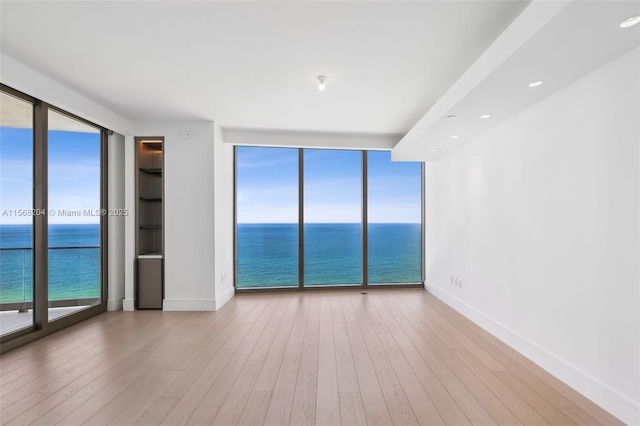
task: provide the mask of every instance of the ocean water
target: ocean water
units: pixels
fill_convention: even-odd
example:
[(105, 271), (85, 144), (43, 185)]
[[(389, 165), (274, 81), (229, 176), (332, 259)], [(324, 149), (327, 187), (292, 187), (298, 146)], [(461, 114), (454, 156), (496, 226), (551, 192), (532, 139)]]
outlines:
[[(100, 251), (99, 247), (100, 229), (98, 224), (50, 224), (49, 229), (49, 258), (48, 262), (49, 282), (49, 300), (57, 300), (83, 298), (100, 298)], [(33, 273), (32, 225), (0, 225), (0, 303), (9, 303), (25, 301), (32, 301)]]
[[(298, 224), (237, 224), (237, 287), (298, 287)], [(339, 224), (305, 224), (304, 229), (304, 281), (306, 286), (321, 285), (362, 285), (362, 254), (361, 245), (362, 233), (360, 224), (343, 223)], [(368, 224), (368, 280), (370, 284), (416, 283), (422, 281), (421, 225), (412, 223), (399, 223), (379, 224)]]
[[(238, 287), (259, 287), (298, 286), (298, 228), (296, 224), (239, 224), (237, 240), (238, 257), (237, 262)], [(49, 300), (96, 298), (100, 296), (100, 267), (99, 224), (54, 225), (49, 225)], [(362, 284), (361, 228), (359, 224), (306, 224), (305, 229), (305, 265), (304, 272), (305, 286)], [(368, 232), (369, 236), (369, 283), (421, 283), (421, 224), (369, 224)], [(0, 225), (0, 304), (32, 300), (33, 272), (32, 225)]]

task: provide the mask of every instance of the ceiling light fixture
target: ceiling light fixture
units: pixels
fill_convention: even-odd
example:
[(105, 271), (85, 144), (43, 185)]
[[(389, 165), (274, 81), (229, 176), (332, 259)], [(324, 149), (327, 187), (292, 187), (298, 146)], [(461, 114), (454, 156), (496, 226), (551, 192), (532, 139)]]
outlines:
[(320, 91), (324, 91), (325, 89), (325, 85), (324, 83), (327, 78), (327, 77), (323, 75), (318, 75), (317, 78), (319, 82), (318, 89)]
[(456, 118), (456, 115), (451, 114), (451, 115), (446, 116), (447, 119), (451, 119)]
[(435, 149), (431, 149), (428, 151), (433, 152), (437, 152), (437, 150)]
[(528, 86), (533, 88), (541, 85), (545, 82), (542, 80), (537, 80), (528, 84)]
[(619, 24), (620, 28), (628, 28), (640, 23), (640, 14), (629, 17)]
[(485, 115), (481, 115), (480, 118), (483, 119), (487, 119), (491, 117), (491, 115), (489, 114), (483, 114)]
[(450, 138), (453, 139), (458, 139), (459, 137), (459, 135), (451, 135)]

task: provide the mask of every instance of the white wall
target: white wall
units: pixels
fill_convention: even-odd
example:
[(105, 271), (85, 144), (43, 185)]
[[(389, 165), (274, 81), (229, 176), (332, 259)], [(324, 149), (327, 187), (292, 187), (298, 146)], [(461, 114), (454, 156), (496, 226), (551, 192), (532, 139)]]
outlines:
[[(136, 126), (135, 136), (161, 136), (165, 137), (164, 200), (164, 251), (165, 291), (164, 310), (215, 310), (214, 285), (215, 272), (214, 268), (215, 256), (214, 202), (214, 126), (212, 122), (160, 122), (156, 123), (142, 123)], [(182, 135), (186, 130), (192, 134), (187, 140)]]
[[(110, 311), (123, 309), (123, 300), (125, 296), (125, 267), (124, 263), (125, 243), (125, 216), (108, 216), (108, 294), (107, 307)], [(108, 136), (108, 203), (109, 209), (125, 209), (125, 187), (124, 158), (125, 136), (118, 134)]]
[[(640, 424), (640, 155), (640, 49), (636, 49), (560, 91), (434, 163), (427, 164), (427, 289), (627, 423)], [(451, 276), (463, 281), (461, 288), (450, 284)]]
[(216, 125), (214, 139), (215, 146), (214, 153), (215, 195), (215, 283), (215, 304), (217, 310), (235, 295), (234, 282), (234, 248), (233, 244), (234, 238), (234, 146), (224, 143), (221, 128)]
[(136, 190), (135, 186), (136, 182), (135, 155), (135, 141), (133, 136), (126, 136), (124, 144), (124, 195), (125, 207), (128, 211), (130, 215), (125, 216), (125, 235), (123, 259), (125, 272), (125, 298), (123, 302), (123, 310), (132, 312), (135, 308), (135, 288), (136, 244), (135, 238), (136, 232)]

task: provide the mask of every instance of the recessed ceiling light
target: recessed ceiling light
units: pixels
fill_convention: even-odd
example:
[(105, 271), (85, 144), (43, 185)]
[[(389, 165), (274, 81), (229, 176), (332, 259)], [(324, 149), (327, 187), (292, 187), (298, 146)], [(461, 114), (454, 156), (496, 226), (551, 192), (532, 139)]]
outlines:
[(459, 135), (451, 135), (450, 137), (451, 139), (455, 139), (459, 138)]
[(532, 82), (528, 84), (528, 86), (534, 88), (532, 87), (537, 87), (543, 84), (545, 82), (542, 80), (535, 80), (537, 81), (532, 81)]
[(437, 152), (437, 150), (435, 149), (431, 149), (428, 151), (433, 152)]
[(317, 78), (319, 82), (318, 89), (320, 91), (324, 91), (325, 89), (325, 85), (324, 83), (327, 78), (327, 77), (323, 75), (318, 75)]
[(491, 115), (489, 114), (483, 114), (485, 115), (481, 115), (480, 118), (485, 119), (487, 119), (491, 117)]
[(626, 19), (622, 22), (619, 24), (620, 28), (628, 28), (640, 23), (640, 14), (637, 15), (633, 16), (632, 16)]
[(456, 118), (456, 115), (450, 114), (452, 115), (449, 115), (445, 118), (450, 119)]

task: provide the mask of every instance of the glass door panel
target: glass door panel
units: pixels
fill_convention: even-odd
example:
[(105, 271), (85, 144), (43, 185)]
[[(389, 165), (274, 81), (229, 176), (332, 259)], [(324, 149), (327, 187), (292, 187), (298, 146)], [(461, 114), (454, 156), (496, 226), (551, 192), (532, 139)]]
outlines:
[(6, 335), (33, 326), (33, 216), (37, 213), (33, 209), (33, 171), (34, 157), (33, 104), (2, 92), (0, 98), (0, 203), (1, 207), (0, 216), (0, 335)]
[(361, 151), (304, 149), (304, 286), (329, 285), (362, 285), (362, 232), (361, 228), (362, 214), (362, 155)]
[(98, 304), (102, 301), (100, 228), (101, 224), (101, 132), (96, 128), (52, 110), (48, 111), (48, 290), (49, 322)]
[(237, 147), (236, 156), (236, 180), (237, 248), (236, 287), (241, 288), (282, 287), (298, 287), (298, 153), (298, 149), (267, 148), (257, 147)]
[(421, 163), (391, 161), (391, 153), (387, 151), (368, 151), (367, 156), (368, 218), (368, 280), (370, 284), (418, 283), (422, 281), (422, 176)]

